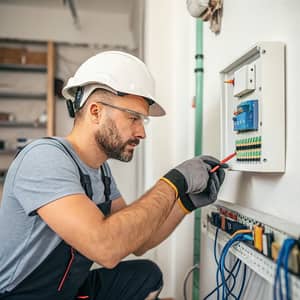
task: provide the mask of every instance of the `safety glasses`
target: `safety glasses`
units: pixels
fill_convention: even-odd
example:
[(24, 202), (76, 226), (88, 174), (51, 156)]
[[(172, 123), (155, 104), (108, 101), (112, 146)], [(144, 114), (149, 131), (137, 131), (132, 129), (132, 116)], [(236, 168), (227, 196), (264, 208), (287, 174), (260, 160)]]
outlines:
[(97, 103), (99, 103), (105, 106), (127, 113), (130, 115), (133, 122), (140, 122), (143, 124), (148, 124), (150, 120), (148, 116), (145, 115), (135, 111), (128, 109), (120, 107), (107, 103), (101, 101), (97, 101)]

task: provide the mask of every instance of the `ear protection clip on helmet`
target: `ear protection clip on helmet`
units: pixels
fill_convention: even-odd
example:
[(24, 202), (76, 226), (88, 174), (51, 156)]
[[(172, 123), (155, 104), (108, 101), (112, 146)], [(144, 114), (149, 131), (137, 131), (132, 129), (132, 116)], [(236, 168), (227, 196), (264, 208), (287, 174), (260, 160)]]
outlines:
[(66, 103), (68, 111), (70, 117), (73, 118), (75, 117), (75, 113), (81, 108), (80, 105), (83, 94), (83, 87), (78, 87), (76, 91), (75, 96), (74, 102), (71, 100), (70, 99), (66, 100)]

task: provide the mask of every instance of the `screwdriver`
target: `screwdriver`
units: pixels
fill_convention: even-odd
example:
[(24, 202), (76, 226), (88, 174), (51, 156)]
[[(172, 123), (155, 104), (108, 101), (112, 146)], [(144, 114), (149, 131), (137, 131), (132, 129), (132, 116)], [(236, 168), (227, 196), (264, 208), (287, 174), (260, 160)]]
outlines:
[(236, 152), (235, 152), (231, 154), (226, 157), (219, 162), (221, 163), (215, 166), (215, 167), (210, 170), (210, 173), (212, 173), (218, 170), (219, 169), (221, 164), (225, 163), (231, 159), (235, 156), (236, 156)]

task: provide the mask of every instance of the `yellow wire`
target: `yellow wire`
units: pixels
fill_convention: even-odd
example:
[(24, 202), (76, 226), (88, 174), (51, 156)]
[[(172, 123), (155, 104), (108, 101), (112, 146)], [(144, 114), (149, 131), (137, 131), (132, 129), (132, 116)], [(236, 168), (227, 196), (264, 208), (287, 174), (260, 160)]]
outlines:
[(253, 230), (247, 229), (240, 229), (242, 230), (237, 230), (232, 236), (231, 234), (231, 238), (232, 238), (238, 234), (243, 233), (253, 233)]

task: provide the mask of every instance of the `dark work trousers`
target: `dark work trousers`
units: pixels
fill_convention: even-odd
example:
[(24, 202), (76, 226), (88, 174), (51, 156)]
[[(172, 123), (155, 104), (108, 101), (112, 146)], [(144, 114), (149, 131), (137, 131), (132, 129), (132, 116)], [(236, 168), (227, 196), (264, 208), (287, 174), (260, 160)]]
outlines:
[[(110, 300), (144, 300), (151, 292), (158, 291), (162, 288), (162, 273), (156, 264), (148, 260), (134, 260), (132, 261), (127, 261), (121, 262), (118, 266), (113, 269), (106, 269), (104, 268), (92, 270), (84, 283), (79, 290), (78, 294), (82, 297), (77, 299)], [(91, 298), (83, 298), (87, 295)]]
[[(89, 271), (93, 262), (82, 255), (69, 245), (62, 241), (40, 265), (13, 290), (0, 295), (0, 300), (73, 300), (77, 299), (100, 300), (144, 300), (150, 293), (161, 289), (162, 285), (162, 274), (159, 268), (152, 262), (145, 260), (126, 261), (122, 262), (112, 269), (101, 268)], [(100, 207), (103, 212), (106, 210)]]

